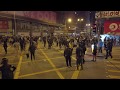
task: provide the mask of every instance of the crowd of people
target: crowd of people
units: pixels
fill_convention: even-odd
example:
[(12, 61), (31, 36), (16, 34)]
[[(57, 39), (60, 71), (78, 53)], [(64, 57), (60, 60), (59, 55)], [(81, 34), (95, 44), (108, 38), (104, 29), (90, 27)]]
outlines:
[[(86, 48), (91, 46), (93, 43), (94, 47), (92, 52), (91, 52), (93, 55), (93, 59), (92, 61), (96, 62), (96, 57), (97, 53), (103, 53), (102, 48), (104, 45), (104, 50), (106, 50), (106, 52), (105, 59), (106, 59), (110, 56), (112, 59), (112, 48), (115, 44), (114, 40), (109, 38), (105, 38), (104, 40), (104, 44), (103, 42), (99, 37), (99, 39), (95, 37), (81, 36), (76, 36), (60, 35), (51, 35), (53, 34), (46, 36), (36, 36), (32, 37), (26, 36), (8, 36), (0, 37), (0, 44), (2, 44), (6, 55), (8, 53), (7, 49), (8, 45), (13, 46), (15, 49), (17, 56), (19, 53), (19, 51), (25, 51), (26, 53), (27, 58), (29, 58), (29, 54), (30, 52), (30, 56), (31, 60), (35, 59), (35, 52), (37, 48), (38, 44), (38, 42), (42, 42), (43, 43), (43, 47), (50, 49), (55, 46), (59, 47), (59, 49), (64, 48), (64, 55), (66, 62), (66, 66), (68, 67), (72, 67), (71, 62), (71, 58), (73, 50), (74, 48), (76, 51), (76, 65), (78, 70), (79, 70), (79, 66), (81, 66), (81, 70), (83, 70), (83, 65), (85, 62), (84, 55), (85, 57)], [(8, 69), (12, 66), (5, 64), (9, 61), (5, 58), (1, 59), (6, 62), (6, 63), (2, 63), (3, 65), (1, 68), (0, 66), (0, 70), (2, 73), (3, 80), (4, 79), (4, 75), (6, 77), (4, 74), (6, 71), (10, 71)], [(27, 49), (26, 45), (29, 44), (29, 46)], [(13, 71), (15, 71), (15, 66), (14, 69)], [(4, 69), (3, 67), (4, 65)], [(5, 68), (6, 67), (8, 68)]]

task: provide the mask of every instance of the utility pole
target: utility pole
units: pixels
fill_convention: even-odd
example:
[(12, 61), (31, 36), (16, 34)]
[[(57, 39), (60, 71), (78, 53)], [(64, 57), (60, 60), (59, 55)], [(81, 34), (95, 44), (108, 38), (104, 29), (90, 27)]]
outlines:
[(13, 35), (16, 35), (16, 19), (15, 10), (14, 12), (14, 26)]

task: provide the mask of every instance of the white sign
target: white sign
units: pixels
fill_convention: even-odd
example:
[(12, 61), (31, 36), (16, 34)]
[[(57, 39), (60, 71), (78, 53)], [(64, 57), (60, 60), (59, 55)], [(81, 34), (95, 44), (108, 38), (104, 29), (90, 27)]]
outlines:
[(95, 17), (96, 19), (101, 18), (109, 18), (120, 17), (120, 11), (102, 11), (95, 13)]

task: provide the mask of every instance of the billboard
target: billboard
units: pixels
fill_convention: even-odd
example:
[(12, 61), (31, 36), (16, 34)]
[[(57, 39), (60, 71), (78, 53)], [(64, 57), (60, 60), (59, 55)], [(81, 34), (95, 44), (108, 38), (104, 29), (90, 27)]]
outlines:
[(104, 33), (107, 34), (120, 35), (120, 21), (105, 21), (104, 24)]
[(52, 11), (0, 11), (2, 13), (10, 14), (18, 16), (21, 16), (34, 19), (39, 20), (40, 20), (51, 23), (56, 23), (56, 13)]

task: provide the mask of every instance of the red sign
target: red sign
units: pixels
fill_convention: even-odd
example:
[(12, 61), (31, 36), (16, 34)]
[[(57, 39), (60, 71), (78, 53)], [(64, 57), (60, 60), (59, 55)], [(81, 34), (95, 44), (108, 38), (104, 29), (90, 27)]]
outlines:
[(8, 29), (8, 21), (0, 21), (0, 29)]
[(104, 33), (108, 33), (111, 34), (109, 33), (115, 34), (120, 33), (120, 21), (106, 21), (104, 24)]

